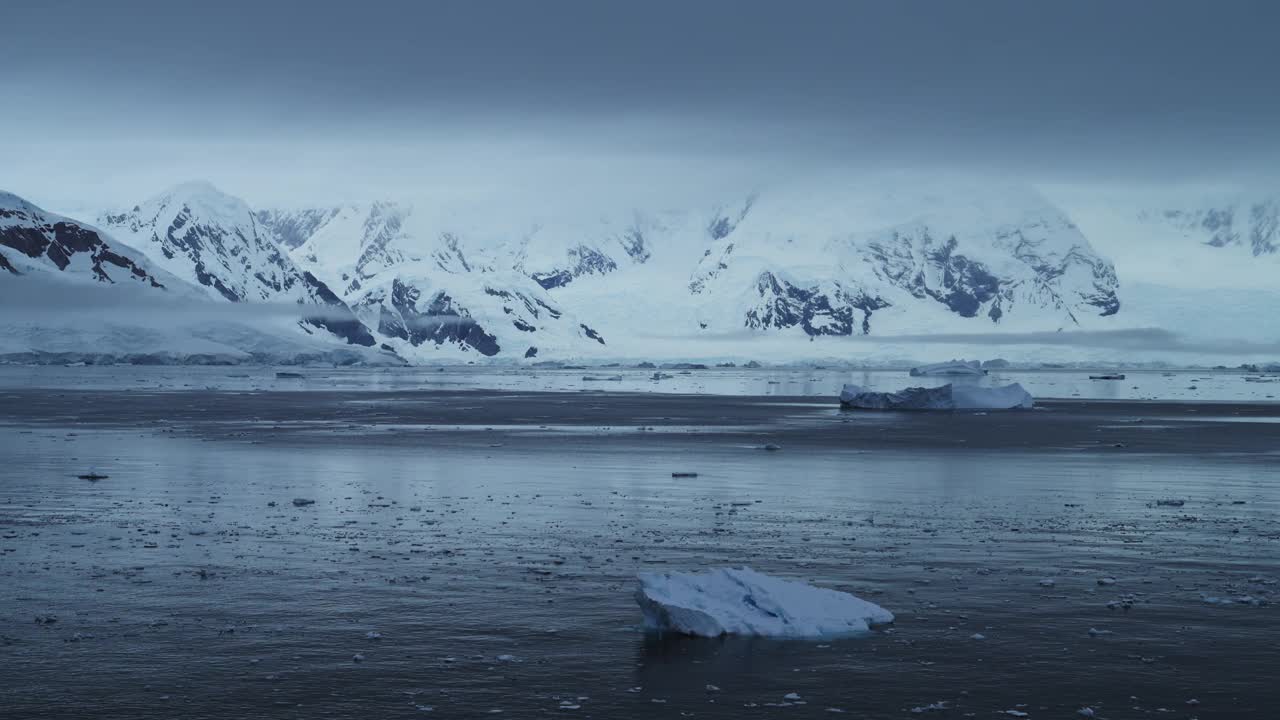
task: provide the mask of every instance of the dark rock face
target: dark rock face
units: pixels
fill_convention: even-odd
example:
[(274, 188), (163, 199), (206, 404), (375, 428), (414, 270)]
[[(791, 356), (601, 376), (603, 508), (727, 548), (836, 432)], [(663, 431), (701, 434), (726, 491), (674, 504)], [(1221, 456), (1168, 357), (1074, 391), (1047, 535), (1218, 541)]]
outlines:
[[(1120, 301), (1117, 294), (1118, 281), (1113, 265), (1099, 256), (1074, 248), (1055, 263), (1039, 255), (1036, 251), (1035, 244), (1023, 237), (1020, 231), (1000, 236), (1000, 240), (1007, 242), (1013, 240), (1013, 255), (1031, 267), (1035, 271), (1037, 285), (1051, 293), (1055, 283), (1074, 265), (1088, 267), (1092, 276), (1092, 290), (1081, 294), (1081, 299), (1088, 305), (1096, 308), (1100, 316), (1116, 315), (1120, 308)], [(999, 312), (999, 299), (992, 307), (991, 313)], [(998, 315), (993, 315), (993, 320), (999, 320)]]
[[(488, 295), (501, 298), (505, 301), (503, 306), (504, 314), (511, 316), (518, 316), (520, 306), (530, 316), (535, 319), (541, 318), (544, 313), (551, 319), (559, 319), (563, 313), (548, 305), (538, 297), (531, 297), (520, 291), (509, 291), (485, 286), (484, 291)], [(526, 329), (520, 325), (532, 327), (529, 323), (516, 317), (515, 323), (517, 328)]]
[(536, 357), (538, 352), (538, 348), (534, 346), (530, 346), (524, 353), (524, 358), (531, 358)]
[(606, 344), (605, 340), (595, 330), (584, 324), (580, 324), (580, 328), (587, 337), (596, 341), (602, 345)]
[[(122, 276), (146, 283), (151, 287), (162, 288), (162, 284), (132, 260), (114, 251), (99, 233), (72, 221), (55, 218), (24, 202), (16, 202), (11, 206), (0, 207), (0, 219), (5, 221), (0, 230), (0, 244), (33, 259), (44, 258), (59, 270), (66, 270), (73, 260), (82, 256), (87, 259), (91, 271), (97, 281), (111, 283)], [(16, 274), (16, 270), (8, 259), (0, 255), (0, 266)]]
[(648, 261), (652, 255), (643, 232), (640, 229), (634, 228), (625, 233), (619, 241), (627, 255), (637, 264), (641, 264)]
[[(885, 277), (917, 298), (932, 298), (963, 317), (974, 317), (984, 304), (996, 298), (1001, 288), (1001, 281), (986, 266), (955, 252), (958, 244), (954, 236), (939, 245), (926, 229), (920, 238), (910, 238), (895, 232), (888, 241), (870, 243), (868, 247)], [(916, 263), (915, 245), (924, 247), (925, 264)], [(938, 278), (938, 282), (930, 283), (928, 277)], [(1000, 317), (998, 311), (993, 319)]]
[(801, 327), (808, 336), (868, 334), (871, 328), (870, 321), (873, 312), (889, 306), (883, 299), (837, 285), (825, 291), (818, 286), (803, 288), (779, 279), (771, 272), (764, 272), (758, 277), (756, 289), (761, 299), (757, 306), (747, 311), (745, 321), (746, 327), (758, 329)]
[(1199, 211), (1167, 210), (1162, 213), (1164, 219), (1181, 228), (1192, 231), (1206, 238), (1203, 242), (1214, 247), (1245, 246), (1255, 257), (1280, 253), (1280, 200), (1270, 199), (1258, 202), (1233, 204)]
[(539, 285), (548, 290), (565, 286), (573, 280), (574, 276), (570, 271), (561, 269), (550, 273), (534, 273), (531, 276)]
[(424, 305), (420, 305), (423, 293), (417, 288), (398, 279), (393, 281), (390, 300), (391, 310), (384, 304), (380, 309), (380, 320), (378, 330), (381, 334), (406, 340), (416, 346), (429, 342), (439, 345), (450, 343), (473, 349), (487, 356), (496, 355), (500, 350), (496, 338), (486, 332), (471, 317), (468, 311), (443, 292), (436, 293)]
[(0, 253), (0, 270), (5, 270), (12, 274), (17, 275), (21, 274), (13, 266), (4, 255), (3, 253)]
[(996, 297), (1000, 287), (1000, 280), (991, 273), (986, 266), (954, 252), (958, 242), (952, 237), (941, 248), (927, 253), (928, 260), (941, 270), (941, 288), (923, 288), (927, 295), (947, 306), (951, 311), (964, 317), (975, 317), (982, 304)]
[(368, 347), (375, 346), (376, 340), (372, 334), (355, 316), (347, 306), (322, 282), (309, 272), (303, 272), (304, 281), (313, 291), (315, 295), (326, 307), (324, 315), (305, 319), (306, 323), (326, 330), (352, 344)]
[(1028, 278), (1000, 278), (984, 264), (957, 252), (958, 244), (954, 235), (939, 243), (928, 228), (923, 227), (909, 233), (893, 232), (890, 237), (866, 244), (877, 274), (917, 298), (935, 300), (962, 317), (975, 317), (986, 307), (986, 317), (998, 323), (1020, 290), (1031, 290), (1075, 319), (1073, 308), (1078, 308), (1077, 298), (1065, 296), (1060, 281), (1072, 267), (1087, 267), (1092, 277), (1091, 285), (1078, 293), (1078, 298), (1102, 316), (1116, 314), (1120, 306), (1116, 291), (1118, 285), (1113, 265), (1078, 245), (1059, 257), (1041, 255), (1040, 242), (1028, 238), (1020, 228), (995, 232), (994, 242), (1032, 270)]
[(722, 211), (716, 213), (708, 224), (707, 232), (712, 240), (720, 240), (729, 236), (746, 217), (757, 199), (754, 194), (747, 198), (741, 210), (736, 213), (726, 213)]
[(605, 275), (618, 269), (617, 263), (613, 259), (596, 249), (582, 245), (569, 249), (567, 256), (567, 266), (548, 272), (534, 273), (530, 276), (546, 290), (564, 286), (581, 276), (590, 274)]

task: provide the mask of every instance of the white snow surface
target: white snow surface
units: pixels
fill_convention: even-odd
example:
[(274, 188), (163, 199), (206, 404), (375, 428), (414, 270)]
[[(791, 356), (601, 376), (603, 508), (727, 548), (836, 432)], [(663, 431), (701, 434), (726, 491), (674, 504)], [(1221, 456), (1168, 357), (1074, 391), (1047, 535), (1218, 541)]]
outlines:
[(949, 361), (919, 366), (911, 369), (909, 375), (914, 376), (982, 376), (988, 374), (981, 367), (981, 363), (977, 361), (953, 360)]
[(707, 637), (729, 634), (792, 638), (805, 638), (848, 635), (868, 632), (871, 626), (892, 623), (895, 616), (885, 608), (847, 593), (773, 577), (744, 568), (720, 568), (700, 573), (643, 573), (638, 575), (639, 585), (636, 595), (648, 629)]
[(889, 410), (955, 410), (1026, 409), (1034, 406), (1034, 399), (1019, 383), (1009, 385), (997, 387), (951, 384), (933, 388), (910, 387), (898, 392), (878, 392), (853, 384), (845, 384), (840, 394), (841, 406), (860, 409)]

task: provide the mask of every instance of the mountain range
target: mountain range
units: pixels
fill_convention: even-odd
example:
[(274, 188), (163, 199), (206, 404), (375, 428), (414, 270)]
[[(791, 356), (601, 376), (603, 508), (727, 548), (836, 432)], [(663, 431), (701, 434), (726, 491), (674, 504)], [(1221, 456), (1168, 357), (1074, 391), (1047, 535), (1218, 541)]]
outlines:
[[(707, 208), (551, 215), (514, 221), (497, 209), (467, 217), (419, 203), (378, 202), (289, 209), (257, 208), (202, 181), (173, 187), (130, 208), (104, 211), (88, 223), (45, 211), (16, 195), (0, 192), (0, 281), (19, 298), (58, 297), (36, 288), (129, 288), (130, 308), (235, 306), (249, 310), (232, 318), (191, 309), (182, 337), (201, 336), (202, 357), (416, 363), (488, 358), (551, 359), (785, 356), (789, 359), (838, 355), (840, 339), (875, 339), (936, 333), (989, 335), (1115, 329), (1129, 326), (1123, 280), (1068, 213), (1031, 188), (1020, 186), (921, 193), (874, 204), (833, 191), (748, 193)], [(1129, 228), (1242, 265), (1280, 259), (1280, 203), (1256, 199), (1197, 206), (1138, 207), (1124, 213)], [(78, 325), (18, 311), (0, 319), (12, 328), (0, 354), (25, 358), (75, 350)], [(166, 334), (128, 325), (139, 312), (109, 311), (123, 338), (145, 336), (147, 353), (165, 352)], [(183, 362), (187, 344), (174, 340), (167, 356)], [(106, 355), (129, 356), (128, 343), (114, 342)], [(86, 306), (78, 317), (88, 323), (96, 315)]]

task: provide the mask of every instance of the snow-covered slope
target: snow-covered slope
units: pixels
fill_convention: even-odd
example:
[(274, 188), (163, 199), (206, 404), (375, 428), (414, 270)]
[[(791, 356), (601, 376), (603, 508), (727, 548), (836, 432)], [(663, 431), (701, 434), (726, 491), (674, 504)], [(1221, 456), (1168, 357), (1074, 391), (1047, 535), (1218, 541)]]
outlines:
[(1280, 275), (1280, 194), (1188, 188), (1164, 191), (1158, 190), (1099, 192), (1092, 189), (1064, 189), (1060, 193), (1066, 208), (1092, 242), (1114, 259), (1126, 283), (1144, 283), (1187, 289), (1238, 288), (1275, 289)]
[(545, 356), (644, 355), (653, 338), (681, 339), (690, 345), (727, 338), (790, 337), (794, 341), (823, 336), (1070, 329), (1091, 326), (1119, 311), (1116, 272), (1060, 210), (1029, 189), (1019, 187), (894, 199), (869, 206), (865, 197), (831, 191), (751, 193), (705, 209), (542, 215), (523, 224), (499, 212), (464, 216), (435, 207), (428, 213), (392, 203), (286, 212), (260, 211), (257, 216), (298, 264), (337, 289), (367, 325), (397, 346), (460, 348), (489, 355), (522, 356), (539, 347)]
[(342, 296), (359, 291), (363, 281), (382, 271), (418, 258), (410, 251), (411, 242), (401, 227), (412, 212), (410, 207), (388, 202), (376, 202), (365, 205), (348, 205), (330, 208), (315, 208), (293, 211), (259, 210), (256, 215), (269, 237), (290, 250), (291, 257)]
[(380, 336), (403, 357), (423, 360), (473, 352), (486, 356), (538, 357), (539, 353), (556, 357), (575, 357), (594, 354), (591, 350), (606, 343), (602, 335), (562, 310), (535, 281), (512, 271), (472, 270), (455, 273), (428, 262), (418, 262), (380, 273), (347, 298), (360, 318), (375, 327)]
[(158, 272), (142, 254), (120, 244), (113, 244), (97, 229), (66, 217), (48, 212), (11, 193), (0, 191), (0, 275), (51, 271), (65, 274), (66, 278), (103, 283), (136, 282), (156, 288), (165, 287)]
[(1139, 220), (1165, 225), (1176, 234), (1216, 248), (1240, 249), (1255, 256), (1280, 254), (1280, 199), (1263, 197), (1250, 199), (1237, 197), (1224, 200), (1213, 205), (1187, 208), (1168, 208), (1157, 211), (1145, 210), (1140, 213)]
[(160, 267), (189, 283), (206, 289), (210, 296), (234, 302), (289, 302), (322, 307), (308, 323), (325, 329), (353, 344), (371, 347), (375, 341), (368, 329), (355, 320), (342, 300), (310, 272), (299, 269), (289, 256), (279, 247), (273, 237), (260, 229), (258, 220), (243, 200), (224, 194), (208, 183), (194, 182), (176, 186), (125, 212), (105, 214), (99, 219), (104, 229), (145, 253)]
[[(299, 224), (281, 219), (302, 216), (324, 219), (311, 225), (310, 234), (298, 242), (290, 254), (297, 264), (337, 289), (364, 324), (376, 330), (380, 341), (404, 357), (420, 360), (461, 357), (475, 353), (485, 356), (536, 357), (541, 349), (562, 357), (588, 354), (604, 344), (604, 337), (556, 304), (541, 283), (520, 269), (521, 249), (529, 246), (528, 237), (509, 246), (504, 235), (477, 232), (474, 225), (415, 215), (410, 205), (383, 202), (303, 211), (258, 211), (272, 228), (284, 223), (289, 232), (275, 234), (276, 243), (288, 247)], [(468, 247), (456, 231), (466, 232), (472, 247)]]
[(398, 362), (392, 354), (352, 345), (328, 333), (320, 332), (302, 319), (311, 312), (292, 304), (250, 305), (211, 298), (204, 287), (191, 284), (159, 267), (138, 250), (89, 225), (44, 210), (10, 193), (0, 193), (0, 354), (6, 361), (47, 362), (301, 362)]
[(835, 193), (823, 196), (786, 193), (751, 195), (709, 211), (665, 218), (644, 236), (651, 256), (645, 263), (616, 270), (605, 279), (586, 278), (551, 293), (567, 307), (591, 307), (605, 330), (624, 324), (630, 331), (653, 335), (687, 334), (691, 340), (734, 335), (746, 339), (785, 334), (800, 340), (821, 336), (882, 335), (928, 332), (990, 332), (1067, 329), (1096, 325), (1120, 310), (1116, 272), (1062, 212), (1033, 192), (1015, 187), (989, 196), (962, 195), (870, 208)]

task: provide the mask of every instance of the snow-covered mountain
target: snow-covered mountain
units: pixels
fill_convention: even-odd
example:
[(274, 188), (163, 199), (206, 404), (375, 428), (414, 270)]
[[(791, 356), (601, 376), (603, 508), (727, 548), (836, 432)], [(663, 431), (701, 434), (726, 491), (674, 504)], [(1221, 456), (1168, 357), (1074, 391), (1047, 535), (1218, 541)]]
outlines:
[(309, 272), (300, 269), (278, 244), (277, 236), (268, 234), (244, 200), (222, 193), (209, 183), (194, 182), (178, 185), (125, 212), (104, 213), (98, 220), (104, 229), (127, 244), (147, 254), (159, 267), (191, 284), (205, 289), (211, 297), (236, 302), (289, 302), (323, 307), (323, 312), (307, 320), (310, 325), (327, 330), (350, 343), (368, 347), (376, 344), (371, 332), (353, 317), (348, 307), (329, 287)]
[[(342, 293), (342, 298), (365, 325), (376, 330), (381, 342), (406, 358), (425, 360), (475, 353), (485, 356), (537, 357), (540, 347), (563, 356), (579, 352), (584, 343), (603, 344), (603, 338), (560, 308), (535, 278), (517, 268), (519, 261), (504, 247), (478, 247), (474, 255), (468, 252), (459, 236), (429, 220), (415, 217), (412, 206), (386, 202), (368, 204), (292, 211), (262, 210), (257, 215), (266, 227), (276, 229), (275, 240), (282, 246), (294, 245), (291, 255), (296, 263)], [(309, 227), (309, 235), (296, 235), (297, 227)]]
[(156, 288), (164, 287), (158, 272), (142, 254), (124, 245), (111, 243), (97, 229), (66, 217), (48, 212), (11, 193), (0, 191), (0, 271), (18, 275), (34, 272), (59, 272), (67, 278), (108, 283), (136, 282)]
[(1280, 198), (1266, 197), (1248, 199), (1237, 197), (1206, 206), (1144, 210), (1138, 215), (1141, 221), (1165, 226), (1172, 234), (1217, 248), (1244, 250), (1255, 257), (1280, 254)]
[(395, 355), (362, 347), (317, 330), (302, 317), (312, 311), (286, 304), (250, 307), (248, 303), (229, 303), (223, 296), (211, 297), (206, 287), (192, 284), (159, 266), (142, 251), (93, 226), (46, 211), (15, 195), (0, 192), (0, 355), (7, 361), (189, 363), (216, 362), (397, 362)]
[(507, 217), (416, 212), (412, 206), (389, 203), (291, 211), (260, 210), (256, 216), (299, 265), (333, 287), (379, 337), (404, 355), (423, 359), (454, 351), (513, 357), (643, 355), (652, 338), (680, 338), (690, 344), (722, 338), (804, 338), (948, 331), (1059, 330), (1093, 326), (1120, 311), (1116, 273), (1061, 210), (1027, 188), (1004, 188), (981, 195), (912, 198), (870, 211), (838, 193), (753, 193), (708, 209), (533, 217), (524, 225)]
[[(1010, 188), (996, 200), (980, 197), (925, 204), (911, 220), (882, 227), (865, 227), (857, 211), (844, 211), (838, 201), (817, 209), (758, 196), (733, 213), (716, 215), (706, 231), (710, 242), (688, 286), (692, 295), (706, 297), (701, 325), (720, 332), (741, 324), (756, 330), (799, 328), (806, 336), (897, 333), (925, 331), (1053, 330), (1074, 328), (1119, 312), (1118, 281), (1111, 263), (1098, 255), (1068, 217), (1034, 192)], [(815, 227), (810, 219), (819, 212), (823, 220)]]
[(361, 283), (379, 272), (418, 258), (410, 252), (408, 238), (401, 227), (411, 212), (410, 207), (388, 202), (375, 202), (365, 205), (347, 205), (330, 208), (312, 208), (288, 211), (274, 210), (258, 210), (256, 216), (264, 231), (278, 243), (288, 249), (293, 258), (340, 294), (354, 293), (360, 289)]
[(1208, 188), (1184, 188), (1104, 192), (1086, 188), (1062, 190), (1058, 193), (1068, 211), (1087, 236), (1121, 268), (1125, 285), (1142, 284), (1199, 290), (1228, 289), (1275, 290), (1280, 272), (1280, 194)]

